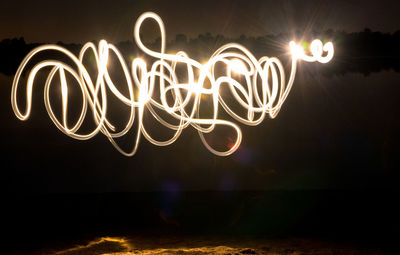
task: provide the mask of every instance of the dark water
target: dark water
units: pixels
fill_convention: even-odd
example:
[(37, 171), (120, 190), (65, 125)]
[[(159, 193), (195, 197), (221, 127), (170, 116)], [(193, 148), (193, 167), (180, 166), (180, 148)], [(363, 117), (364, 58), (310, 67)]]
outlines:
[(397, 204), (399, 193), (391, 190), (336, 191), (329, 190), (294, 191), (222, 192), (140, 193), (71, 194), (36, 195), (19, 197), (11, 196), (1, 199), (5, 214), (2, 219), (2, 231), (6, 234), (6, 247), (12, 250), (33, 250), (63, 244), (82, 243), (78, 240), (91, 240), (96, 237), (109, 236), (136, 236), (143, 237), (200, 236), (247, 237), (276, 239), (281, 238), (308, 238), (345, 243), (355, 246), (393, 250), (396, 246), (400, 226), (399, 211)]
[[(343, 76), (322, 76), (304, 67), (300, 70), (291, 93), (281, 112), (275, 120), (267, 120), (258, 127), (243, 127), (244, 142), (238, 152), (227, 158), (215, 157), (204, 148), (195, 132), (187, 130), (174, 145), (162, 149), (143, 141), (136, 156), (129, 159), (118, 154), (103, 136), (90, 141), (75, 141), (61, 134), (46, 116), (40, 93), (34, 101), (32, 117), (28, 122), (21, 122), (14, 117), (10, 105), (10, 77), (1, 76), (0, 94), (2, 185), (2, 232), (6, 234), (6, 250), (23, 250), (27, 252), (62, 243), (74, 243), (78, 240), (90, 240), (95, 237), (116, 235), (163, 236), (259, 236), (268, 238), (293, 237), (314, 238), (347, 242), (351, 244), (395, 250), (400, 226), (398, 204), (399, 197), (400, 105), (400, 74), (393, 72), (374, 73), (368, 76), (349, 73)], [(178, 159), (177, 154), (185, 155)]]
[[(35, 94), (31, 119), (22, 123), (13, 114), (10, 104), (10, 78), (2, 77), (0, 108), (1, 130), (2, 135), (1, 160), (5, 166), (1, 190), (8, 193), (97, 192), (115, 192), (181, 190), (244, 190), (287, 189), (332, 189), (397, 188), (399, 179), (400, 139), (400, 102), (398, 98), (400, 91), (400, 73), (390, 72), (375, 73), (368, 76), (353, 74), (329, 77), (320, 75), (302, 65), (299, 71), (292, 91), (276, 119), (267, 119), (257, 127), (241, 126), (243, 133), (243, 141), (239, 150), (229, 157), (216, 157), (203, 146), (197, 133), (191, 128), (186, 129), (175, 144), (165, 147), (156, 147), (143, 139), (135, 156), (127, 158), (119, 154), (101, 134), (88, 141), (77, 141), (62, 134), (50, 120), (43, 105), (42, 93), (43, 85), (38, 83), (34, 90)], [(127, 147), (130, 143), (129, 137), (120, 142)], [(162, 132), (162, 128), (154, 126), (153, 133)], [(214, 139), (225, 141), (227, 137), (223, 136)]]

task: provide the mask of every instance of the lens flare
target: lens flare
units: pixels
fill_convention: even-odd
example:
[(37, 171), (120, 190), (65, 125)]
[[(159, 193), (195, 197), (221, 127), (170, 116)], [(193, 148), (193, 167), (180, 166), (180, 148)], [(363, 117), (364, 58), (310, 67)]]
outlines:
[[(266, 117), (275, 118), (289, 94), (295, 78), (297, 61), (328, 63), (332, 59), (334, 52), (333, 44), (329, 42), (324, 44), (319, 40), (314, 40), (309, 47), (310, 56), (305, 53), (304, 48), (292, 41), (289, 45), (292, 57), (290, 74), (287, 83), (282, 63), (278, 58), (265, 56), (257, 60), (248, 49), (239, 44), (230, 43), (221, 47), (203, 64), (191, 58), (183, 51), (173, 54), (165, 53), (166, 38), (164, 25), (162, 20), (156, 13), (146, 12), (139, 17), (134, 27), (134, 38), (137, 45), (141, 50), (154, 60), (149, 67), (147, 62), (140, 58), (132, 58), (130, 69), (121, 53), (114, 45), (102, 39), (97, 47), (91, 42), (84, 44), (78, 57), (66, 49), (57, 45), (43, 45), (32, 50), (24, 59), (20, 65), (13, 80), (11, 102), (14, 113), (21, 120), (27, 120), (31, 114), (33, 88), (38, 71), (46, 67), (51, 67), (44, 86), (44, 103), (49, 116), (59, 130), (74, 139), (83, 140), (91, 139), (100, 132), (107, 137), (114, 147), (124, 155), (131, 156), (136, 153), (142, 136), (151, 143), (160, 146), (170, 145), (177, 140), (184, 129), (191, 126), (197, 130), (201, 140), (208, 150), (219, 156), (227, 156), (237, 150), (242, 140), (241, 128), (233, 121), (252, 126), (260, 124)], [(22, 75), (34, 56), (47, 51), (54, 51), (62, 54), (74, 63), (74, 67), (58, 60), (45, 60), (38, 63), (29, 71), (26, 84), (26, 105), (24, 110), (20, 109), (17, 99)], [(218, 125), (232, 128), (236, 135), (233, 145), (225, 150), (218, 150), (208, 143), (204, 135), (213, 131)], [(108, 115), (107, 98), (109, 92), (129, 108), (129, 116), (122, 126), (122, 130), (117, 132)], [(69, 84), (65, 75), (71, 76), (79, 85), (82, 100), (79, 117), (74, 124), (68, 123), (68, 106)], [(161, 38), (161, 51), (154, 51), (145, 46), (141, 38), (141, 26), (147, 20), (155, 21), (159, 26)], [(173, 135), (165, 140), (159, 140), (152, 137), (143, 121), (144, 114), (149, 114), (167, 129), (172, 130)], [(124, 95), (117, 87), (110, 76), (108, 66), (111, 55), (115, 56), (122, 69), (129, 96)], [(61, 92), (62, 119), (57, 118), (50, 100), (50, 88), (57, 74), (59, 76)], [(136, 126), (132, 148), (126, 151), (119, 146), (115, 139), (128, 135), (126, 134)], [(221, 91), (223, 87), (228, 88), (236, 102), (248, 113), (244, 117), (230, 105)], [(93, 53), (97, 73), (94, 80), (83, 64), (83, 59), (89, 52)], [(211, 116), (207, 118), (200, 117), (200, 106), (205, 96), (211, 99)], [(92, 114), (95, 126), (90, 132), (82, 133), (82, 124), (86, 121), (89, 110)], [(182, 79), (177, 73), (177, 64), (185, 67), (186, 79)], [(176, 124), (161, 117), (156, 111), (162, 111), (174, 119)], [(226, 112), (234, 121), (221, 118), (221, 111)], [(224, 71), (218, 70), (217, 66), (222, 66)]]

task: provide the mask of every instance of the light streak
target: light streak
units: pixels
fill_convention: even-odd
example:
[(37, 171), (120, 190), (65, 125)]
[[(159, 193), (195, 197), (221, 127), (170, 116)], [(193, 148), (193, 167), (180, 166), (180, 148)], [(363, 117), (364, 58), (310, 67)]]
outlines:
[[(239, 44), (230, 43), (218, 48), (206, 63), (202, 64), (191, 58), (183, 51), (173, 54), (165, 53), (166, 38), (164, 24), (156, 13), (146, 12), (139, 17), (134, 27), (134, 38), (138, 47), (155, 61), (148, 67), (146, 62), (140, 58), (134, 58), (129, 68), (122, 55), (115, 46), (101, 39), (97, 48), (91, 41), (83, 46), (78, 57), (66, 49), (57, 45), (43, 45), (32, 50), (21, 63), (13, 80), (11, 102), (14, 113), (21, 120), (27, 120), (31, 114), (33, 88), (38, 71), (46, 67), (52, 67), (45, 82), (44, 93), (44, 103), (49, 116), (59, 130), (70, 137), (80, 140), (89, 140), (100, 132), (105, 135), (117, 150), (128, 157), (136, 153), (142, 136), (151, 143), (160, 146), (170, 145), (177, 140), (184, 129), (191, 126), (197, 130), (202, 142), (209, 151), (220, 156), (227, 156), (237, 150), (242, 140), (242, 133), (238, 123), (220, 118), (221, 109), (239, 123), (254, 126), (260, 124), (266, 117), (275, 118), (289, 94), (294, 81), (298, 61), (327, 63), (332, 59), (334, 52), (333, 44), (329, 42), (324, 44), (319, 40), (314, 40), (309, 48), (310, 55), (306, 54), (303, 48), (292, 41), (289, 46), (292, 57), (289, 78), (287, 83), (283, 66), (279, 59), (265, 56), (257, 60), (248, 49)], [(55, 51), (63, 54), (74, 63), (75, 68), (57, 60), (45, 60), (38, 63), (30, 70), (26, 84), (26, 108), (22, 112), (17, 101), (21, 77), (27, 65), (35, 55), (48, 51)], [(107, 95), (109, 91), (129, 108), (130, 113), (121, 131), (117, 132), (108, 115)], [(233, 145), (226, 150), (217, 150), (206, 141), (204, 134), (212, 132), (218, 125), (232, 128), (236, 134)], [(78, 120), (72, 124), (68, 122), (68, 97), (69, 91), (66, 73), (78, 83), (82, 97), (81, 109)], [(159, 52), (147, 48), (142, 41), (140, 35), (142, 25), (145, 20), (153, 20), (158, 24), (161, 36), (161, 48)], [(166, 128), (173, 131), (173, 135), (165, 140), (157, 140), (150, 135), (143, 122), (143, 116), (148, 112)], [(125, 79), (129, 96), (125, 96), (113, 82), (108, 71), (109, 58), (112, 53), (117, 58)], [(60, 79), (62, 108), (62, 120), (56, 117), (50, 99), (50, 87), (57, 73)], [(223, 85), (228, 88), (236, 101), (247, 111), (247, 116), (242, 116), (231, 107), (220, 92)], [(132, 148), (125, 152), (114, 139), (125, 136), (132, 129), (135, 122), (137, 126)], [(94, 55), (98, 75), (93, 80), (83, 63), (83, 59), (91, 51)], [(212, 116), (207, 118), (200, 117), (200, 106), (204, 95), (212, 98)], [(89, 109), (92, 113), (96, 128), (87, 133), (79, 133)], [(160, 116), (155, 109), (161, 110), (173, 117), (178, 123), (171, 123)], [(186, 80), (181, 79), (176, 72), (178, 64), (185, 66)], [(218, 65), (222, 65), (224, 69), (223, 74), (216, 70)], [(156, 97), (154, 90), (160, 91)]]
[(128, 240), (124, 238), (114, 237), (102, 237), (98, 239), (90, 242), (86, 245), (79, 245), (75, 247), (53, 253), (57, 255), (63, 254), (80, 253), (85, 253), (85, 250), (87, 250), (101, 244), (106, 243), (115, 243), (120, 245), (120, 248), (122, 248), (127, 251), (133, 250), (132, 249), (132, 248), (128, 242)]

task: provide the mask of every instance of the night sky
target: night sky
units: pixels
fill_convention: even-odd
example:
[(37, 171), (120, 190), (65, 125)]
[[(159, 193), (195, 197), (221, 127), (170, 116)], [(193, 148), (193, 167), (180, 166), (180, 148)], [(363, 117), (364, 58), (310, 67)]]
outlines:
[[(2, 190), (12, 193), (94, 192), (178, 190), (229, 190), (386, 188), (397, 187), (399, 176), (398, 172), (399, 120), (399, 95), (400, 74), (389, 68), (366, 74), (356, 70), (330, 73), (325, 70), (329, 65), (301, 63), (293, 89), (288, 99), (277, 118), (273, 120), (267, 119), (257, 127), (243, 127), (244, 134), (242, 145), (238, 152), (228, 157), (217, 157), (205, 149), (193, 128), (188, 128), (175, 144), (162, 148), (152, 145), (143, 139), (137, 154), (131, 158), (123, 157), (112, 147), (104, 136), (100, 135), (89, 141), (76, 141), (62, 134), (51, 122), (46, 114), (41, 95), (43, 87), (37, 86), (38, 95), (34, 102), (31, 118), (25, 122), (21, 122), (14, 116), (10, 104), (11, 77), (1, 73), (1, 127)], [(133, 27), (137, 17), (145, 11), (155, 11), (163, 18), (167, 31), (167, 39), (174, 39), (176, 34), (182, 33), (194, 39), (201, 33), (221, 34), (229, 38), (236, 38), (243, 34), (250, 36), (289, 34), (299, 31), (314, 31), (321, 32), (331, 29), (338, 31), (358, 32), (368, 28), (385, 33), (392, 33), (400, 29), (400, 2), (383, 0), (321, 1), (120, 1), (99, 0), (95, 1), (12, 1), (1, 3), (0, 16), (0, 39), (23, 37), (27, 43), (81, 43), (103, 39), (115, 43), (133, 39)], [(150, 39), (158, 37), (157, 28), (149, 26), (144, 34)], [(350, 62), (332, 63), (338, 66)]]
[(102, 0), (96, 1), (67, 1), (59, 3), (53, 1), (42, 0), (38, 1), (6, 1), (1, 4), (0, 27), (0, 38), (24, 37), (27, 42), (53, 42), (62, 41), (66, 43), (82, 43), (88, 41), (103, 39), (113, 42), (132, 40), (133, 25), (138, 16), (145, 11), (154, 11), (162, 17), (166, 25), (168, 38), (173, 39), (176, 34), (182, 33), (194, 38), (200, 33), (209, 32), (213, 34), (221, 34), (227, 37), (236, 37), (242, 34), (249, 35), (260, 35), (282, 33), (289, 33), (295, 29), (303, 31), (313, 30), (320, 31), (327, 29), (344, 30), (348, 32), (360, 31), (367, 27), (374, 31), (393, 32), (399, 28), (398, 24), (399, 2), (395, 0), (357, 0), (347, 1), (343, 0), (335, 1), (310, 0), (296, 1), (179, 1), (131, 1), (127, 0), (115, 1)]

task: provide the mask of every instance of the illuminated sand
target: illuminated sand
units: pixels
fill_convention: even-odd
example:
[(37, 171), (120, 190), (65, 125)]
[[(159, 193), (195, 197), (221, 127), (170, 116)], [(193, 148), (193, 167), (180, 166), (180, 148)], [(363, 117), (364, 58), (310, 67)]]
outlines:
[(282, 255), (316, 254), (321, 255), (336, 254), (340, 255), (355, 254), (384, 254), (383, 250), (372, 248), (336, 244), (329, 242), (311, 239), (282, 239), (272, 240), (256, 238), (200, 238), (156, 237), (151, 238), (137, 237), (126, 238), (110, 237), (104, 237), (79, 245), (72, 245), (71, 248), (59, 249), (48, 249), (35, 252), (32, 254), (48, 254), (69, 255), (92, 254), (109, 254), (132, 255), (136, 254), (147, 255), (177, 254), (200, 255), (230, 255), (234, 254), (238, 255), (245, 254)]
[[(18, 69), (13, 82), (11, 99), (12, 107), (16, 116), (21, 120), (28, 120), (32, 109), (32, 95), (37, 73), (43, 68), (50, 67), (44, 90), (44, 103), (50, 118), (60, 131), (74, 139), (89, 140), (99, 133), (105, 135), (117, 150), (128, 157), (136, 153), (142, 136), (151, 143), (158, 146), (170, 145), (178, 139), (184, 129), (191, 126), (197, 130), (201, 140), (206, 148), (213, 153), (220, 156), (227, 156), (237, 150), (242, 140), (242, 133), (238, 124), (230, 120), (226, 120), (221, 117), (222, 110), (236, 121), (243, 124), (253, 126), (260, 124), (266, 117), (275, 118), (283, 105), (294, 83), (298, 61), (327, 63), (332, 59), (334, 52), (333, 44), (329, 42), (324, 44), (319, 40), (314, 40), (306, 51), (294, 42), (290, 42), (289, 47), (292, 60), (290, 74), (287, 82), (283, 65), (278, 58), (264, 56), (257, 60), (247, 48), (235, 43), (227, 44), (217, 49), (205, 64), (190, 58), (183, 50), (173, 55), (165, 53), (166, 38), (164, 25), (160, 17), (154, 13), (143, 13), (135, 23), (134, 36), (137, 46), (155, 61), (149, 66), (142, 58), (133, 58), (130, 68), (124, 58), (115, 46), (102, 39), (97, 47), (92, 43), (85, 44), (77, 57), (65, 48), (55, 45), (43, 45), (31, 51), (25, 58)], [(37, 54), (48, 51), (59, 52), (76, 65), (71, 66), (61, 61), (52, 59), (39, 62), (29, 72), (26, 87), (26, 107), (22, 111), (17, 100), (22, 76), (31, 60)], [(159, 26), (161, 37), (161, 50), (157, 52), (146, 47), (140, 38), (141, 25), (148, 19), (155, 21)], [(212, 133), (218, 125), (232, 129), (234, 134), (233, 143), (226, 149), (217, 149), (206, 140), (205, 134)], [(71, 77), (79, 86), (82, 99), (79, 117), (74, 124), (68, 119), (69, 105), (69, 85), (67, 76)], [(112, 123), (109, 117), (107, 96), (111, 95), (124, 104), (130, 112), (123, 123)], [(172, 131), (172, 136), (162, 140), (154, 138), (144, 124), (143, 119), (145, 115), (152, 117), (164, 127)], [(119, 62), (113, 64), (122, 68), (128, 95), (124, 95), (111, 78), (108, 70), (109, 60), (112, 54)], [(61, 100), (61, 117), (57, 117), (50, 96), (50, 90), (57, 74), (59, 76)], [(130, 130), (135, 130), (132, 138), (133, 146), (128, 150), (122, 149), (115, 139), (126, 136)], [(222, 88), (229, 88), (230, 94), (247, 113), (241, 114), (227, 103), (226, 95), (221, 92)], [(92, 77), (83, 62), (90, 52), (94, 54), (97, 76)], [(210, 116), (203, 116), (200, 109), (204, 97), (210, 97)], [(80, 129), (91, 114), (95, 125), (91, 131), (84, 133)], [(185, 67), (186, 78), (182, 79), (177, 73), (177, 65)], [(174, 122), (162, 116), (160, 112), (167, 114)], [(222, 75), (215, 70), (219, 67), (223, 67)]]

